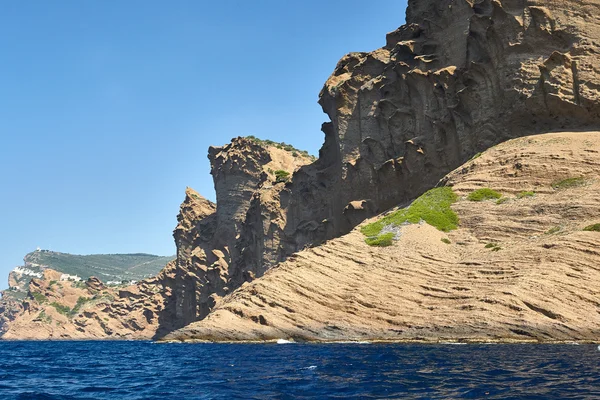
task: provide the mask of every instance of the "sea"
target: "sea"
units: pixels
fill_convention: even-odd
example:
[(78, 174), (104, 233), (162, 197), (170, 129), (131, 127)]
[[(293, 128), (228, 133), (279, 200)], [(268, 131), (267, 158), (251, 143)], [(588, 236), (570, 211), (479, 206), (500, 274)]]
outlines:
[(596, 345), (560, 345), (506, 344), (472, 345), (348, 344), (161, 344), (150, 342), (44, 342), (7, 342), (0, 342), (0, 399), (246, 399), (549, 399), (587, 399), (600, 398), (600, 352)]

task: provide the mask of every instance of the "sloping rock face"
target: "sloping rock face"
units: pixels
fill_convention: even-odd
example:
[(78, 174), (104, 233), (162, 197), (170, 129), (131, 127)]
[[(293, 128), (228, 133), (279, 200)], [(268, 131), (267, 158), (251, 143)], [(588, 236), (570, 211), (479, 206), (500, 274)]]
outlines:
[[(209, 316), (167, 336), (167, 340), (209, 340), (213, 341), (289, 339), (323, 341), (348, 340), (493, 341), (597, 341), (600, 334), (600, 307), (597, 300), (600, 293), (600, 232), (584, 230), (600, 221), (600, 131), (539, 135), (512, 140), (495, 147), (449, 174), (441, 183), (452, 187), (460, 199), (452, 206), (460, 220), (459, 228), (446, 234), (425, 223), (401, 226), (399, 239), (390, 247), (369, 247), (359, 229), (316, 247), (298, 252), (253, 282), (247, 283), (221, 301)], [(483, 188), (498, 190), (507, 200), (475, 202), (466, 199), (471, 192)]]

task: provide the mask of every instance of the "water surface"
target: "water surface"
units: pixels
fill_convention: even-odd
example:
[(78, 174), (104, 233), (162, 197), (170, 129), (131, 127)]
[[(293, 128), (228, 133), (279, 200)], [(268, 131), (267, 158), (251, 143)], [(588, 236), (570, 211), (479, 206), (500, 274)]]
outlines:
[(323, 398), (355, 399), (396, 398), (412, 399), (441, 398), (537, 399), (600, 398), (600, 352), (595, 345), (487, 345), (293, 344), (156, 344), (149, 342), (0, 342), (0, 399), (223, 399), (246, 398), (262, 399)]

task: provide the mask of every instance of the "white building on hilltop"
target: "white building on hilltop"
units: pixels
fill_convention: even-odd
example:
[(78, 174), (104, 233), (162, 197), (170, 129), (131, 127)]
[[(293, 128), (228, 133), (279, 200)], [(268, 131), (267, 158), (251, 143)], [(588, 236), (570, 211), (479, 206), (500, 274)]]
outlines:
[(78, 282), (83, 280), (82, 279), (76, 275), (64, 274), (62, 274), (60, 278), (60, 281), (74, 281)]

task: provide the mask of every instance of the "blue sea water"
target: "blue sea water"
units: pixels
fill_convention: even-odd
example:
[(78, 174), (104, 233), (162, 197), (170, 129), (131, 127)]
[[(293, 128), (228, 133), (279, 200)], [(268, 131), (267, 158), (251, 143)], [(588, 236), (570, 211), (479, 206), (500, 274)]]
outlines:
[(350, 399), (398, 398), (407, 399), (454, 398), (489, 399), (543, 399), (600, 398), (600, 351), (592, 345), (488, 345), (290, 344), (156, 344), (149, 342), (0, 342), (0, 399), (260, 399), (327, 398)]

